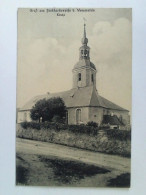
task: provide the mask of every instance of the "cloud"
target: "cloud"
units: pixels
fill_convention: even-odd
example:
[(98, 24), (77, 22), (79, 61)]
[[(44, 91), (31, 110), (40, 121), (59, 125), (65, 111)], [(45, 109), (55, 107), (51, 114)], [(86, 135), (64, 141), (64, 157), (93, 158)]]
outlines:
[(121, 55), (121, 53), (125, 54), (131, 52), (131, 26), (130, 21), (124, 18), (119, 18), (112, 24), (108, 22), (100, 22), (96, 23), (93, 29), (93, 36), (90, 37), (90, 45), (92, 49), (92, 53), (93, 59), (94, 59), (96, 55), (97, 60), (96, 58), (95, 60), (96, 60), (101, 63), (106, 63), (110, 60), (111, 60), (119, 54)]
[[(72, 69), (74, 65), (78, 60), (79, 52), (79, 48), (81, 44), (80, 40), (75, 40), (70, 43), (72, 44), (64, 44), (57, 39), (52, 37), (33, 39), (26, 44), (24, 39), (19, 44), (20, 48), (19, 55), (18, 77), (19, 105), (23, 105), (31, 97), (42, 93), (60, 91), (70, 89), (72, 86)], [(95, 64), (98, 70), (97, 77), (97, 88), (105, 97), (110, 99), (128, 108), (131, 100), (131, 57), (131, 23), (125, 18), (120, 18), (111, 23), (106, 21), (98, 22), (93, 26), (92, 34), (88, 37), (89, 41), (89, 45), (91, 49), (91, 59)]]
[(120, 19), (115, 20), (113, 24), (106, 22), (100, 22), (96, 23), (93, 29), (93, 36), (90, 37), (90, 45), (92, 49), (91, 52), (91, 58), (97, 66), (98, 70), (97, 79), (98, 77), (98, 88), (100, 92), (108, 98), (112, 100), (125, 107), (130, 109), (131, 105), (131, 65), (132, 61), (131, 56), (131, 24), (128, 19), (122, 18), (118, 18)]

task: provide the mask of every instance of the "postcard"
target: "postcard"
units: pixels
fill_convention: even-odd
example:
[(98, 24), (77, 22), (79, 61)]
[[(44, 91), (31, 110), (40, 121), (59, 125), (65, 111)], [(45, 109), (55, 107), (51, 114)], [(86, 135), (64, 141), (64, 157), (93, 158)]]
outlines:
[(18, 57), (17, 62), (17, 110), (16, 133), (16, 185), (37, 186), (91, 187), (130, 187), (131, 161), (131, 118), (132, 68), (132, 9), (128, 8), (20, 8), (18, 11), (18, 49), (17, 53)]

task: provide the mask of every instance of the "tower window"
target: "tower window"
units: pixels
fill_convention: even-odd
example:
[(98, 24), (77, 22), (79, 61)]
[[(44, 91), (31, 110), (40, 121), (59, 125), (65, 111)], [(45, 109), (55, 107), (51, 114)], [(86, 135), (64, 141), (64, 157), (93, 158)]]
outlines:
[(92, 73), (91, 77), (91, 81), (94, 82), (94, 77)]
[(85, 56), (87, 56), (87, 50), (84, 51)]
[(81, 73), (79, 73), (78, 76), (78, 81), (81, 81)]

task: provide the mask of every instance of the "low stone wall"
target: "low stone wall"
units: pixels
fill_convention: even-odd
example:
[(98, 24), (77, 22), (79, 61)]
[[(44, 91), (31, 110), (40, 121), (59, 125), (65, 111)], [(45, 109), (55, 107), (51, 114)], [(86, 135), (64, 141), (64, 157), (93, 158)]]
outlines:
[(41, 141), (55, 143), (83, 149), (85, 149), (97, 152), (101, 152), (109, 154), (115, 154), (123, 156), (130, 157), (131, 149), (131, 141), (129, 140), (120, 140), (114, 139), (107, 135), (107, 134), (104, 130), (100, 130), (97, 135), (90, 135), (78, 133), (76, 133), (69, 131), (65, 130), (57, 131), (53, 129), (49, 129), (45, 130), (45, 129), (40, 130), (32, 129), (23, 129), (20, 124), (17, 127), (16, 137), (28, 139)]

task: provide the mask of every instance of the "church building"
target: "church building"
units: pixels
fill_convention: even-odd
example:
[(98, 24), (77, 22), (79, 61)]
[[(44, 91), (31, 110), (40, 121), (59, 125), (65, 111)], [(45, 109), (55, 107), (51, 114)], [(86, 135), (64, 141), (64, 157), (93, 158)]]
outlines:
[(79, 60), (74, 66), (72, 72), (73, 81), (73, 85), (71, 89), (67, 91), (56, 93), (47, 93), (44, 95), (40, 95), (35, 97), (29, 101), (20, 109), (19, 109), (17, 122), (20, 123), (26, 121), (31, 121), (30, 112), (32, 108), (38, 100), (46, 98), (47, 99), (54, 97), (59, 97), (63, 99), (65, 103), (67, 110), (67, 124), (86, 124), (90, 121), (93, 121), (103, 126), (110, 125), (111, 128), (122, 129), (126, 130), (130, 128), (130, 122), (129, 111), (121, 107), (99, 95), (96, 86), (96, 77), (97, 71), (95, 66), (90, 60), (90, 48), (88, 45), (88, 40), (86, 36), (86, 26), (84, 23), (84, 30), (83, 37), (81, 41), (82, 45), (79, 49)]

